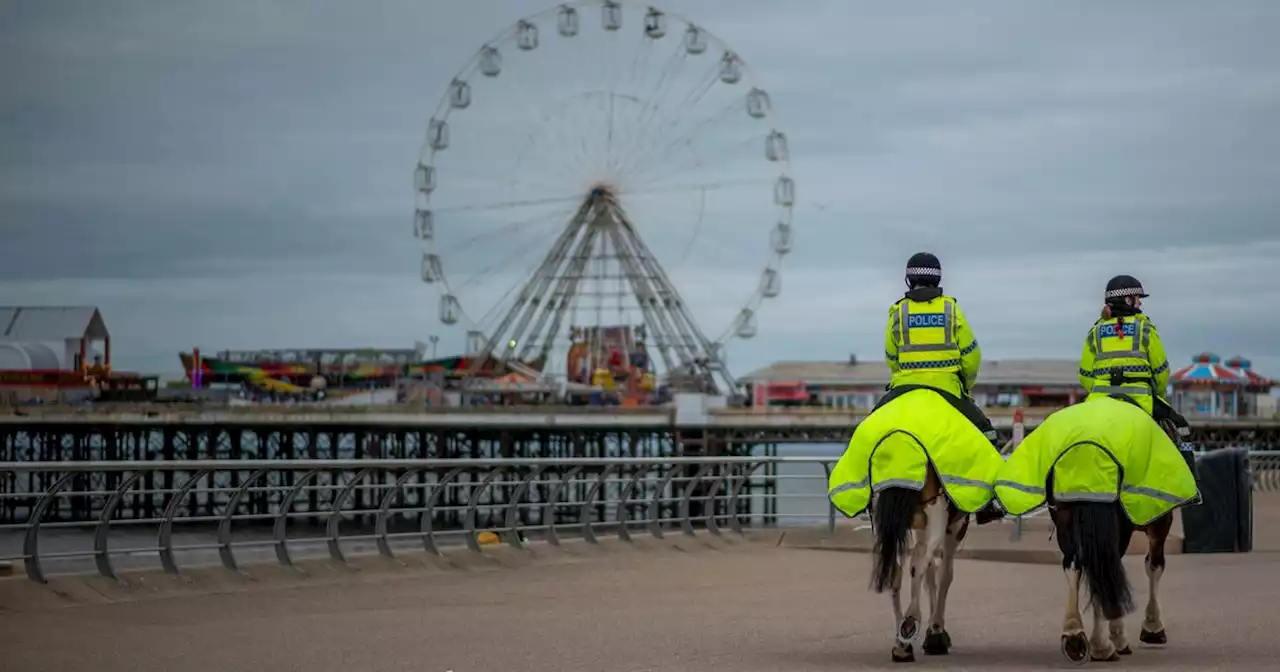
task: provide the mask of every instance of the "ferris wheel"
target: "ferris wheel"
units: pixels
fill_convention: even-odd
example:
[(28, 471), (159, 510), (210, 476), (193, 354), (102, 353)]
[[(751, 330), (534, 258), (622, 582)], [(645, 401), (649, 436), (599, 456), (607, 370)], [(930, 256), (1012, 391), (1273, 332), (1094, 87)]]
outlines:
[(422, 244), (421, 279), (435, 290), (440, 322), (466, 331), (466, 351), (474, 360), (574, 377), (582, 357), (562, 359), (559, 353), (595, 353), (622, 348), (642, 351), (666, 374), (691, 375), (713, 389), (733, 389), (723, 350), (730, 339), (755, 337), (761, 304), (780, 295), (782, 258), (791, 250), (795, 185), (790, 173), (788, 146), (769, 97), (737, 52), (700, 26), (656, 8), (606, 0), (565, 4), (520, 20), (483, 45), (453, 78), (429, 121), (415, 176), (417, 199), (413, 234)]

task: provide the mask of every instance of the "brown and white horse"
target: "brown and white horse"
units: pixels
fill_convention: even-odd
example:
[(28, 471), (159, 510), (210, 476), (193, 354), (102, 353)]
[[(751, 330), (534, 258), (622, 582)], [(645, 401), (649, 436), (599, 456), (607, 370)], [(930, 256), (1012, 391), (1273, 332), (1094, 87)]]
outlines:
[[(872, 510), (875, 539), (873, 554), (872, 587), (878, 594), (891, 587), (897, 640), (892, 650), (892, 661), (897, 662), (914, 662), (914, 645), (919, 642), (922, 632), (921, 586), (925, 584), (930, 595), (929, 625), (921, 648), (926, 655), (946, 655), (950, 649), (951, 639), (945, 628), (945, 610), (948, 591), (952, 583), (956, 551), (967, 530), (970, 516), (954, 506), (943, 490), (940, 479), (930, 464), (922, 490), (891, 485), (878, 491)], [(904, 615), (901, 603), (904, 558), (910, 579), (910, 600)], [(934, 558), (940, 548), (942, 552), (940, 562)]]
[[(1117, 502), (1055, 502), (1052, 497), (1052, 474), (1046, 484), (1050, 512), (1063, 558), (1062, 564), (1067, 580), (1067, 602), (1061, 640), (1062, 652), (1072, 664), (1085, 664), (1091, 661), (1114, 661), (1133, 652), (1124, 629), (1123, 617), (1134, 609), (1133, 595), (1122, 561), (1135, 530), (1146, 533), (1148, 547), (1144, 563), (1149, 588), (1149, 595), (1139, 637), (1140, 642), (1155, 645), (1167, 644), (1167, 635), (1161, 617), (1158, 595), (1160, 582), (1165, 566), (1165, 545), (1173, 524), (1173, 511), (1169, 512), (1142, 526), (1134, 526)], [(1088, 585), (1093, 615), (1092, 634), (1086, 636), (1079, 599), (1079, 588), (1082, 580)], [(1170, 421), (1161, 421), (1161, 426), (1174, 442), (1178, 441), (1177, 429)]]

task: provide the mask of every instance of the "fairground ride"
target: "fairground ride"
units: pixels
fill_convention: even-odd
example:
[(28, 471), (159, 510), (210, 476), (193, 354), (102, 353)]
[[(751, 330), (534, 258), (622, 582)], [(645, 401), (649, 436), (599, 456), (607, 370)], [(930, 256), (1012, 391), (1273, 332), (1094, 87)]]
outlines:
[[(430, 121), (415, 174), (417, 200), (413, 232), (422, 245), (421, 279), (437, 292), (439, 322), (466, 330), (466, 376), (497, 379), (514, 373), (592, 386), (601, 370), (634, 382), (659, 376), (674, 388), (732, 394), (736, 387), (725, 360), (728, 341), (755, 337), (760, 304), (781, 292), (781, 260), (791, 249), (795, 184), (790, 174), (788, 145), (770, 99), (736, 51), (701, 26), (655, 8), (605, 0), (570, 3), (521, 19), (482, 46), (449, 83)], [(720, 331), (706, 332), (703, 324), (721, 324)]]

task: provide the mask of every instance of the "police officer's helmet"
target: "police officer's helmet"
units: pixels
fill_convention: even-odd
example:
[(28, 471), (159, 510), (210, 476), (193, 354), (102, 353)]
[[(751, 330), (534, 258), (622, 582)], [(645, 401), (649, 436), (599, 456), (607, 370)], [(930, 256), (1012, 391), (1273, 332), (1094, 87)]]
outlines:
[(1131, 275), (1116, 275), (1107, 284), (1105, 294), (1105, 302), (1111, 304), (1123, 304), (1127, 298), (1132, 297), (1144, 298), (1148, 297), (1139, 281)]
[(908, 286), (928, 286), (935, 287), (939, 285), (942, 277), (941, 264), (935, 255), (925, 252), (920, 252), (911, 256), (907, 263), (905, 280)]

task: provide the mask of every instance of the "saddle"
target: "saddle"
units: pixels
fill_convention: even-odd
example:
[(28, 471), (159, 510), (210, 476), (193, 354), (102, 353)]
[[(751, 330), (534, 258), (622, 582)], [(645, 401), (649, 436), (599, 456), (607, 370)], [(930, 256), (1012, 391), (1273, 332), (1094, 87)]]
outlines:
[[(1180, 454), (1198, 482), (1198, 472), (1196, 464), (1194, 445), (1184, 440), (1191, 435), (1189, 422), (1169, 405), (1164, 403), (1158, 398), (1153, 398), (1155, 408), (1159, 408), (1164, 411), (1164, 417), (1153, 417), (1162, 430), (1177, 447)], [(1119, 394), (1107, 395), (1140, 407), (1136, 401), (1127, 395)]]
[[(1118, 369), (1113, 368), (1110, 372), (1111, 383), (1112, 387), (1121, 387), (1127, 384), (1134, 384), (1143, 385), (1151, 389), (1153, 406), (1153, 417), (1161, 427), (1169, 431), (1166, 421), (1172, 423), (1173, 433), (1168, 436), (1176, 443), (1180, 443), (1180, 437), (1184, 438), (1190, 435), (1190, 426), (1188, 421), (1161, 398), (1156, 392), (1153, 379), (1148, 378), (1131, 376)], [(1137, 405), (1136, 401), (1128, 395), (1116, 393), (1108, 396)]]
[(998, 434), (988, 419), (982, 415), (976, 405), (969, 403), (948, 391), (927, 385), (917, 384), (906, 384), (891, 388), (886, 395), (881, 397), (872, 410), (877, 410), (893, 400), (914, 390), (930, 390), (942, 397), (956, 410), (984, 433), (986, 437), (994, 443), (998, 440)]

